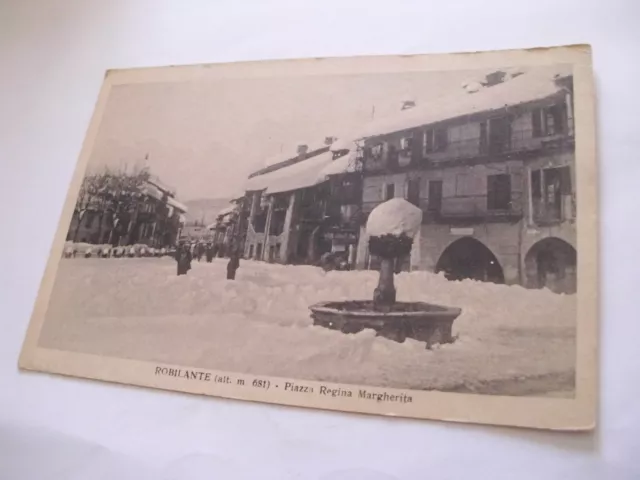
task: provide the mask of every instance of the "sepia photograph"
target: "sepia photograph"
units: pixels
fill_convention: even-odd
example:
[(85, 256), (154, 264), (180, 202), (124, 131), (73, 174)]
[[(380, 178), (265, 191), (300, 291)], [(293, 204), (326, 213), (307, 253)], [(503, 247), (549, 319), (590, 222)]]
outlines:
[(592, 82), (589, 47), (570, 47), (537, 51), (489, 52), (482, 54), (300, 60), (108, 71), (69, 195), (21, 359), (23, 368), (159, 388), (275, 403), (400, 416), (552, 428), (591, 428), (595, 422), (597, 313), (595, 156)]

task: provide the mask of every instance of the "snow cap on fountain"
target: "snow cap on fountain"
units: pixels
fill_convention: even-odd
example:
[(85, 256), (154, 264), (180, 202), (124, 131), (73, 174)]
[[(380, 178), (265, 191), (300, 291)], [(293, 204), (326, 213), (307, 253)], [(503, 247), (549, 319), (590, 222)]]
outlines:
[(420, 227), (422, 220), (422, 210), (409, 202), (401, 198), (393, 198), (375, 207), (370, 214), (366, 226), (366, 231), (369, 236), (381, 236), (389, 234), (399, 236), (403, 233), (410, 238), (414, 238)]

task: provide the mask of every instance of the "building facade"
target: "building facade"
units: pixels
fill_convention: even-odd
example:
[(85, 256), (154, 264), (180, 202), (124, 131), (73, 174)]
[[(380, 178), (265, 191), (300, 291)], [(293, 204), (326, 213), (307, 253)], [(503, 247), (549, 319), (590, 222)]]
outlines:
[(354, 263), (359, 231), (359, 220), (362, 184), (362, 175), (357, 167), (358, 161), (347, 148), (331, 149), (333, 139), (329, 138), (321, 148), (309, 150), (303, 146), (298, 148), (298, 155), (292, 159), (286, 159), (252, 175), (249, 179), (244, 205), (246, 209), (246, 239), (244, 243), (244, 254), (245, 258), (288, 264), (317, 264), (325, 254), (330, 253), (343, 256)]
[(124, 186), (123, 175), (108, 174), (113, 177), (100, 180), (100, 188), (82, 196), (77, 203), (66, 240), (77, 242), (96, 244), (110, 244), (114, 246), (143, 244), (153, 247), (165, 247), (173, 245), (177, 242), (187, 208), (175, 198), (175, 191), (164, 184), (156, 177), (147, 174), (141, 181)]
[[(403, 197), (423, 210), (423, 223), (410, 256), (401, 267), (405, 270), (420, 269), (443, 273), (450, 279), (470, 278), (498, 283), (517, 284), (532, 288), (546, 287), (557, 292), (573, 293), (576, 288), (576, 253), (575, 160), (572, 77), (570, 71), (545, 75), (525, 73), (470, 93), (465, 93), (451, 106), (425, 111), (422, 121), (420, 112), (407, 111), (406, 123), (401, 121), (387, 131), (363, 139), (364, 175), (362, 206), (365, 216), (379, 203), (395, 197)], [(376, 268), (378, 259), (368, 256), (366, 231), (361, 228), (357, 259), (358, 268)]]

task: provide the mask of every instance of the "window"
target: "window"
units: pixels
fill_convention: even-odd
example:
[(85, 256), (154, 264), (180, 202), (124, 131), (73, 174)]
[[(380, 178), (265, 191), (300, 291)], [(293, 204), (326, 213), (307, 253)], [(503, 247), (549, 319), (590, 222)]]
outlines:
[(566, 105), (563, 103), (537, 109), (532, 112), (532, 128), (534, 137), (538, 137), (559, 135), (565, 133), (567, 120)]
[(412, 147), (412, 137), (402, 137), (401, 140), (400, 145), (400, 149), (404, 152), (410, 152)]
[(413, 178), (408, 180), (407, 187), (407, 201), (419, 207), (420, 199), (420, 178)]
[(383, 145), (384, 144), (380, 143), (371, 147), (371, 157), (375, 160), (379, 160), (382, 158), (383, 150)]
[(541, 223), (553, 223), (573, 216), (573, 199), (570, 166), (537, 170), (531, 171), (531, 195), (533, 211), (533, 216), (536, 222)]
[(443, 182), (440, 180), (429, 181), (428, 200), (428, 211), (435, 212), (439, 212), (441, 209), (442, 202)]
[(438, 128), (434, 130), (434, 146), (437, 151), (442, 151), (446, 149), (448, 142), (448, 133), (446, 128)]
[(511, 203), (511, 176), (508, 174), (499, 174), (497, 175), (489, 175), (487, 178), (487, 206), (488, 210), (509, 210)]
[(248, 256), (250, 259), (253, 258), (254, 250), (254, 246), (252, 243), (249, 247), (249, 251)]
[(393, 183), (389, 183), (385, 185), (384, 194), (384, 201), (389, 200), (395, 197), (395, 184)]
[(355, 179), (344, 179), (341, 184), (335, 189), (334, 194), (336, 198), (338, 204), (344, 205), (351, 204), (355, 204), (359, 203), (361, 196), (361, 183)]
[(489, 120), (489, 133), (488, 141), (489, 153), (500, 153), (506, 151), (510, 147), (511, 141), (511, 122), (509, 117), (502, 117)]
[(429, 129), (424, 132), (424, 153), (431, 153), (446, 150), (448, 143), (448, 132), (447, 128), (441, 127), (433, 129)]

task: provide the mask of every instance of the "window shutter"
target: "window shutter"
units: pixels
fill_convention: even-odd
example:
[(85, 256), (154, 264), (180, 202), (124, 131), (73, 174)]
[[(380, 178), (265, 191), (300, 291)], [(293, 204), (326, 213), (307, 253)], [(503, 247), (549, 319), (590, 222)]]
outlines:
[(426, 147), (426, 151), (429, 152), (433, 152), (434, 148), (433, 147), (433, 130), (429, 129), (425, 131), (426, 143), (425, 141)]
[(563, 195), (572, 195), (572, 189), (571, 170), (569, 166), (560, 168), (560, 193)]

